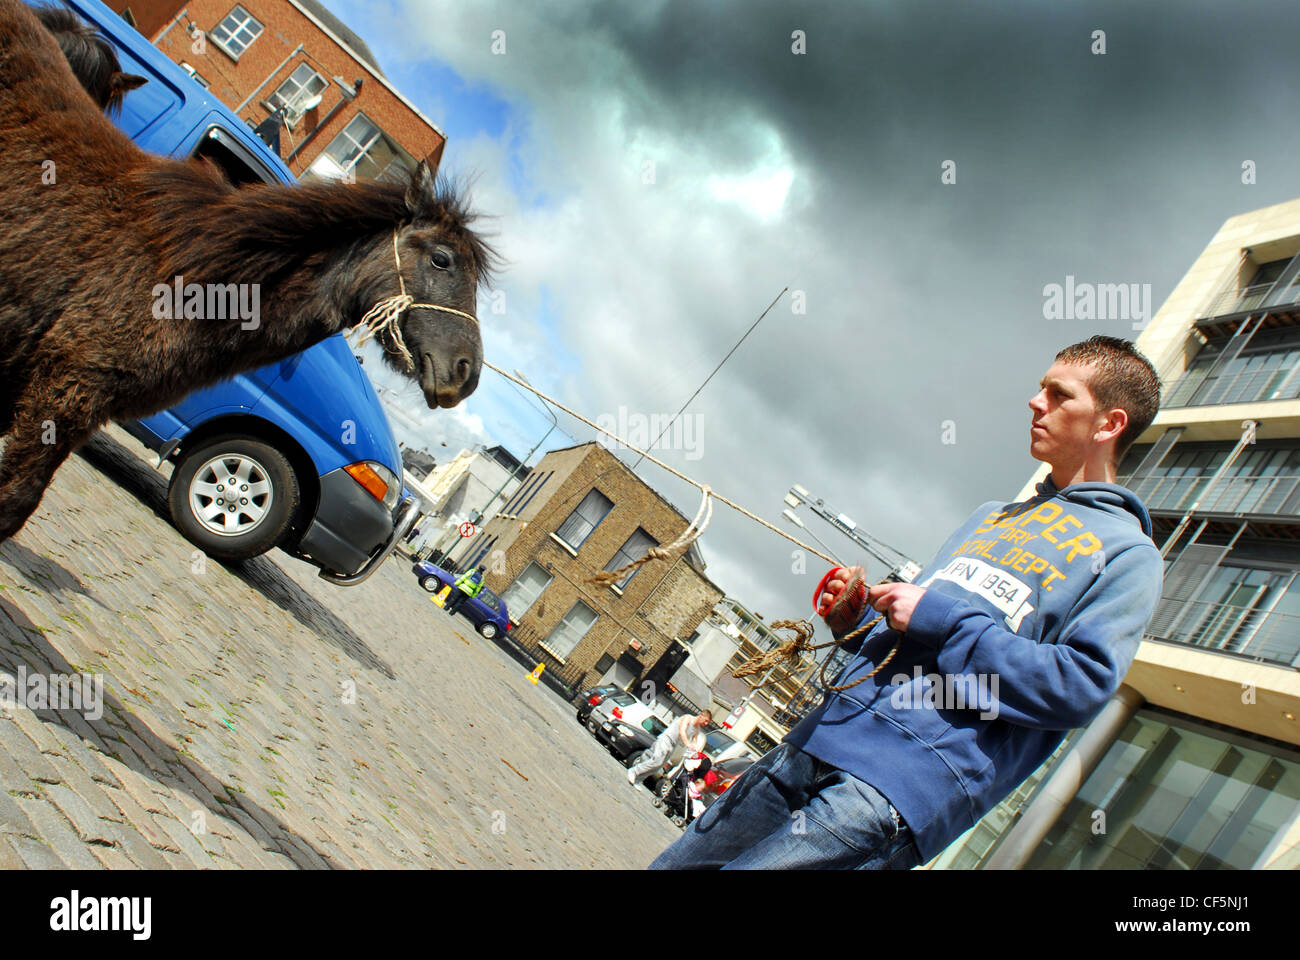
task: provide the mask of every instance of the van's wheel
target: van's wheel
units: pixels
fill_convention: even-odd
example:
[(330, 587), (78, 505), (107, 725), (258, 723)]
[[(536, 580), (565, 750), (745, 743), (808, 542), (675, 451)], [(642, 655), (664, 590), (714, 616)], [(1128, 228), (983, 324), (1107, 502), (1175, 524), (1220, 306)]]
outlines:
[(595, 720), (589, 718), (586, 723), (586, 727), (591, 734), (595, 735), (598, 729), (597, 724)]
[(478, 631), (483, 637), (489, 640), (494, 639), (498, 632), (498, 628), (494, 623), (488, 622), (484, 622), (479, 626)]
[(442, 588), (442, 583), (438, 577), (431, 575), (427, 575), (419, 579), (419, 585), (425, 590), (430, 593), (435, 593)]
[(270, 550), (284, 537), (292, 522), (299, 503), (299, 484), (291, 463), (281, 452), (261, 441), (246, 436), (232, 435), (213, 438), (183, 453), (172, 474), (168, 494), (169, 514), (184, 537), (215, 559), (229, 561), (249, 559)]

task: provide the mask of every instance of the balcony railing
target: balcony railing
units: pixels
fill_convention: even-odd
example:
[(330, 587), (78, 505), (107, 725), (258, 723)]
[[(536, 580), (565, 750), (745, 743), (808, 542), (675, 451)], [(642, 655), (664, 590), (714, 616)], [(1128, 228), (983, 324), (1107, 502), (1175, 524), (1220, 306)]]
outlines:
[(1239, 288), (1231, 283), (1222, 290), (1208, 303), (1203, 312), (1203, 316), (1209, 318), (1253, 309), (1261, 304), (1274, 284), (1270, 282)]
[(1257, 607), (1217, 602), (1168, 600), (1162, 602), (1147, 632), (1148, 637), (1233, 653), (1264, 662), (1294, 666), (1300, 661), (1300, 616), (1263, 610)]
[(1235, 374), (1219, 376), (1210, 381), (1206, 379), (1204, 370), (1190, 371), (1162, 385), (1162, 394), (1168, 398), (1162, 406), (1170, 408), (1293, 399), (1300, 397), (1300, 376), (1292, 376), (1292, 368), (1284, 362), (1274, 369), (1252, 371), (1244, 368)]
[[(1256, 475), (1221, 478), (1215, 486), (1200, 502), (1197, 512), (1251, 515), (1300, 516), (1300, 475)], [(1120, 477), (1117, 482), (1131, 490), (1142, 500), (1149, 510), (1183, 510), (1195, 503), (1211, 478), (1211, 472), (1187, 476)]]

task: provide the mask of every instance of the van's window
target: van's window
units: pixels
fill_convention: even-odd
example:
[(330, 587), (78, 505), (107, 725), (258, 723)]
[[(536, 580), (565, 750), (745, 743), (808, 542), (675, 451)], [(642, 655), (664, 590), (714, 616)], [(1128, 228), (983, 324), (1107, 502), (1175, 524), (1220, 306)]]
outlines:
[(651, 716), (642, 723), (642, 727), (652, 734), (657, 736), (663, 733), (667, 728), (665, 724), (656, 717)]
[(624, 692), (613, 695), (609, 698), (612, 703), (619, 706), (626, 706), (635, 702), (637, 699), (630, 694)]
[(279, 182), (268, 170), (250, 161), (246, 150), (229, 134), (214, 126), (201, 138), (194, 152), (194, 156), (204, 157), (213, 161), (226, 175), (231, 182), (237, 186), (241, 186), (251, 183), (268, 183)]

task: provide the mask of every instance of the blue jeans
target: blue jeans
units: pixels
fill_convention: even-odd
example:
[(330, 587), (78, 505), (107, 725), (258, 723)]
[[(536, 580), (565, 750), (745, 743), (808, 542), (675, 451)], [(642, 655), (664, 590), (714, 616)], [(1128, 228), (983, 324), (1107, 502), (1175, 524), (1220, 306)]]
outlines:
[(782, 743), (749, 768), (720, 798), (650, 865), (652, 869), (910, 869), (922, 862), (911, 833), (887, 799), (872, 786), (805, 753), (789, 743)]

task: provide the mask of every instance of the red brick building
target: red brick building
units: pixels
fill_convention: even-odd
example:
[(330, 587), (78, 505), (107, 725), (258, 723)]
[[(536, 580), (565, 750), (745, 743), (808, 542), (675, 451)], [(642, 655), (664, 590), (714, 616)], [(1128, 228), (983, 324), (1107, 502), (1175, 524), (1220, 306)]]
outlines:
[(487, 566), (487, 585), (503, 596), (515, 625), (509, 637), (565, 682), (579, 689), (606, 678), (618, 683), (654, 681), (658, 689), (672, 693), (672, 678), (690, 650), (686, 644), (725, 593), (704, 574), (704, 563), (696, 544), (672, 562), (653, 560), (613, 585), (591, 585), (586, 579), (603, 570), (614, 570), (641, 556), (649, 546), (671, 543), (689, 527), (690, 520), (599, 443), (590, 442), (548, 452), (531, 471), (528, 478), (468, 544), (454, 553), (459, 569)]
[(445, 135), (388, 81), (367, 44), (317, 0), (106, 0), (149, 40), (252, 126), (279, 127), (280, 154), (300, 178), (401, 178), (423, 158), (436, 170), (445, 144)]

